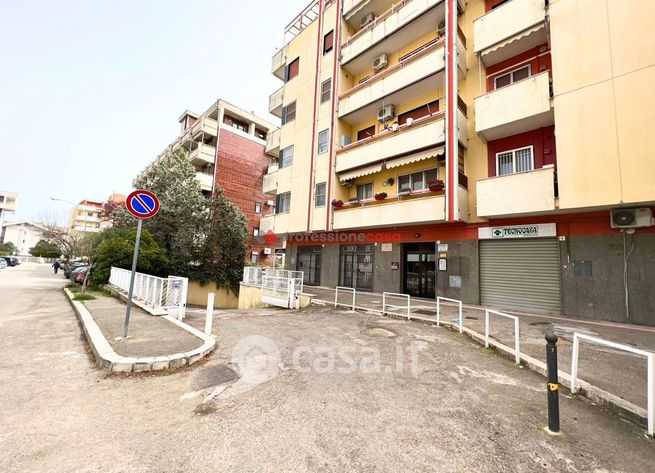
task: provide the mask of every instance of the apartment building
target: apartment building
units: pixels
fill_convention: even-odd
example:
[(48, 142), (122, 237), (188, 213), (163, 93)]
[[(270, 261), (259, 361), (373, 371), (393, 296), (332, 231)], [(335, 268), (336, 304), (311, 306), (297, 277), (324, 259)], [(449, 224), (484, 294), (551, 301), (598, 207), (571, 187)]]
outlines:
[(267, 142), (272, 146), (278, 129), (275, 125), (219, 98), (205, 113), (199, 114), (187, 110), (179, 117), (180, 127), (180, 135), (138, 175), (135, 181), (146, 175), (172, 153), (182, 150), (186, 151), (188, 159), (196, 168), (196, 176), (202, 191), (207, 197), (211, 196), (216, 186), (220, 186), (229, 200), (238, 207), (247, 219), (248, 231), (251, 236), (249, 257), (254, 263), (274, 265), (274, 252), (262, 237), (260, 230), (260, 219), (273, 211), (274, 197), (264, 190), (263, 176), (271, 164), (271, 156), (275, 156), (276, 150), (272, 147), (267, 147)]
[(16, 204), (18, 193), (0, 190), (0, 226), (4, 223), (7, 213), (14, 213), (16, 210)]
[(69, 228), (69, 233), (97, 233), (110, 226), (109, 222), (104, 218), (104, 210), (103, 201), (96, 201), (88, 199), (84, 199), (72, 208), (70, 213)]
[(43, 234), (44, 228), (41, 224), (25, 221), (9, 222), (2, 224), (0, 235), (0, 244), (8, 243), (12, 243), (16, 249), (15, 254), (21, 256), (30, 256), (29, 250), (35, 246), (39, 241), (43, 239)]
[(278, 247), (286, 245), (286, 267), (305, 271), (306, 284), (354, 287), (361, 291), (392, 291), (430, 299), (439, 295), (502, 309), (655, 325), (655, 265), (655, 234), (652, 214), (655, 203), (655, 166), (647, 131), (655, 126), (655, 36), (649, 22), (655, 15), (655, 3), (642, 1), (516, 0), (320, 0), (312, 3), (285, 27), (284, 44), (272, 58), (272, 73), (284, 83), (270, 98), (269, 110), (281, 118), (278, 160), (265, 177), (268, 191), (276, 191), (275, 214), (262, 219), (261, 229), (279, 235)]

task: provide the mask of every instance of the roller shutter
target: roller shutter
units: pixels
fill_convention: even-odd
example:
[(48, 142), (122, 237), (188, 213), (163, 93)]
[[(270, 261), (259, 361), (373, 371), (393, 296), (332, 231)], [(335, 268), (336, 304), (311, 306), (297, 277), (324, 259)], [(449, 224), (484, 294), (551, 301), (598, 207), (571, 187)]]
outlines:
[(487, 306), (539, 313), (561, 315), (561, 302), (559, 248), (557, 239), (544, 239), (480, 240), (480, 283), (481, 303)]

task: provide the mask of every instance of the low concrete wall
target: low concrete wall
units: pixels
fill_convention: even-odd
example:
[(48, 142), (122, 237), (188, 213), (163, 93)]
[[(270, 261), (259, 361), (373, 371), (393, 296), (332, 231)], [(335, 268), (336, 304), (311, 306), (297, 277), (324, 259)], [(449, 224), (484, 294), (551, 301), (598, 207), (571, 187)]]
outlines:
[(206, 307), (207, 304), (208, 292), (215, 292), (214, 308), (231, 309), (239, 307), (239, 297), (229, 290), (222, 288), (218, 288), (215, 282), (208, 282), (203, 285), (196, 281), (190, 280), (189, 282), (187, 296), (187, 305), (196, 305)]

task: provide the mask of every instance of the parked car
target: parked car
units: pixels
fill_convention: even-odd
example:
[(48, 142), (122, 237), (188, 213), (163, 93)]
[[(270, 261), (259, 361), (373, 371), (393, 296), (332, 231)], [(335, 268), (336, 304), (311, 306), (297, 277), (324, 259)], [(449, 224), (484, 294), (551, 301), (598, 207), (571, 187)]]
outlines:
[(8, 266), (15, 266), (19, 264), (20, 264), (20, 262), (17, 257), (11, 256), (1, 256), (0, 258), (5, 260)]
[(88, 268), (88, 264), (84, 263), (83, 265), (78, 265), (72, 269), (71, 270), (69, 278), (72, 282), (77, 282), (78, 273), (85, 270)]
[(67, 262), (65, 266), (63, 266), (64, 272), (64, 277), (68, 279), (72, 278), (71, 277), (71, 272), (77, 268), (88, 264), (82, 261), (74, 261), (72, 262)]
[(7, 268), (8, 264), (6, 260), (4, 258), (0, 258), (0, 269), (3, 269)]
[(89, 266), (84, 266), (77, 268), (74, 272), (75, 278), (75, 282), (81, 284), (84, 282), (84, 279), (86, 275), (90, 268)]

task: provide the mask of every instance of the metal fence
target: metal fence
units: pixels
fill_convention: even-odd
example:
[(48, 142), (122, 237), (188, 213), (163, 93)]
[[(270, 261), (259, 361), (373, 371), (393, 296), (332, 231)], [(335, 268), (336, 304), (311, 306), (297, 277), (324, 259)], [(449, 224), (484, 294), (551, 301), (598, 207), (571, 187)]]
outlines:
[[(180, 319), (184, 318), (185, 312), (188, 287), (188, 278), (173, 276), (163, 278), (136, 272), (132, 300), (154, 315), (161, 315), (166, 314), (174, 316)], [(110, 275), (109, 284), (127, 295), (129, 288), (131, 271), (120, 268), (112, 267)]]
[(519, 338), (519, 317), (487, 309), (485, 312), (485, 348), (489, 347), (489, 315), (495, 315), (503, 317), (508, 318), (514, 321), (515, 341), (515, 361), (518, 366), (520, 363)]
[(245, 267), (242, 282), (245, 284), (262, 287), (262, 302), (288, 308), (293, 308), (297, 309), (299, 306), (299, 295), (303, 290), (304, 286), (303, 282), (304, 274), (302, 271), (295, 271), (264, 267)]

